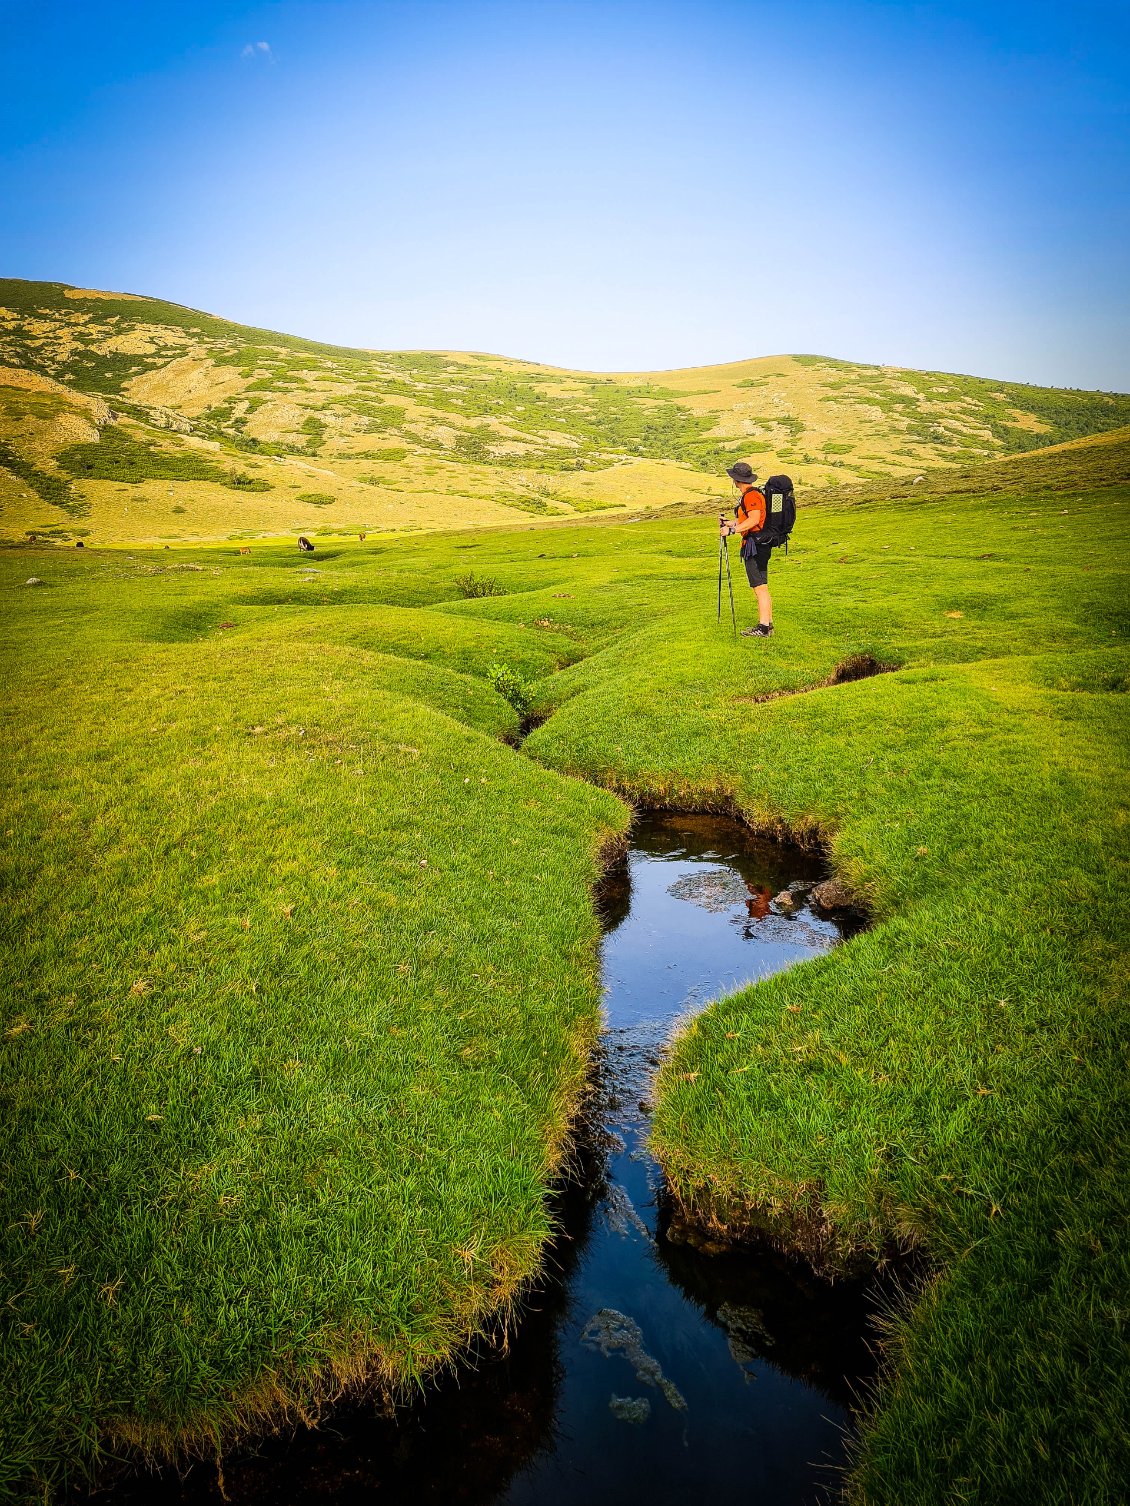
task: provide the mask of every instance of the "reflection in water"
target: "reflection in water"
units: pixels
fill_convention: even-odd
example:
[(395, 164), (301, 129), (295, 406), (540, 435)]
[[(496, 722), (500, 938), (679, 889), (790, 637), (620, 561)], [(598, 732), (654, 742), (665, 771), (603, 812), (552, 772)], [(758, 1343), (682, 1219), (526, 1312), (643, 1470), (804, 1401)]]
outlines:
[[(581, 1176), (557, 1195), (562, 1233), (550, 1253), (547, 1275), (503, 1354), (487, 1349), (394, 1419), (363, 1402), (340, 1408), (323, 1427), (266, 1441), (255, 1452), (225, 1460), (225, 1488), (231, 1502), (370, 1502), (529, 1503), (680, 1503), (705, 1492), (714, 1506), (756, 1500), (777, 1503), (816, 1501), (842, 1459), (853, 1390), (871, 1367), (864, 1337), (869, 1298), (859, 1287), (824, 1283), (772, 1253), (705, 1252), (675, 1240), (657, 1166), (645, 1148), (651, 1079), (675, 1020), (724, 992), (831, 948), (842, 933), (807, 907), (805, 895), (821, 872), (813, 859), (771, 843), (753, 841), (736, 823), (706, 817), (646, 817), (635, 829), (631, 851), (602, 887), (607, 1025), (590, 1132), (580, 1154)], [(169, 1471), (114, 1482), (115, 1502), (219, 1501), (215, 1468), (201, 1465), (181, 1479)]]

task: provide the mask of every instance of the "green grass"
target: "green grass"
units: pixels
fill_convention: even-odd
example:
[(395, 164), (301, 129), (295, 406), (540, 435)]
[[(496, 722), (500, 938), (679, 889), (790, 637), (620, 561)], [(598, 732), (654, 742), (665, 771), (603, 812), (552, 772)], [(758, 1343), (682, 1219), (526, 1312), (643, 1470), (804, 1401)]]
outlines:
[[(1097, 485), (1126, 459), (1111, 445), (1081, 488), (1079, 453), (1015, 466), (1016, 490), (949, 496), (936, 489), (802, 508), (789, 558), (772, 564), (778, 636), (736, 643), (715, 621), (717, 534), (699, 517), (328, 545), (309, 563), (287, 548), (2, 553), (7, 649), (3, 1067), (2, 1308), (3, 1486), (47, 1490), (97, 1463), (100, 1449), (224, 1441), (267, 1415), (296, 1414), (368, 1370), (390, 1385), (417, 1380), (509, 1302), (536, 1265), (547, 1228), (545, 1194), (579, 1096), (599, 1012), (592, 886), (631, 803), (735, 810), (756, 827), (818, 842), (874, 915), (874, 927), (828, 957), (715, 1004), (685, 1032), (662, 1073), (654, 1139), (677, 1198), (700, 1221), (763, 1234), (835, 1267), (913, 1243), (931, 1274), (915, 1303), (890, 1319), (889, 1366), (860, 1446), (853, 1486), (862, 1502), (1115, 1502), (1124, 1474), (1125, 1189), (1124, 998), (1127, 615), (1122, 554), (1130, 487)], [(870, 654), (896, 671), (847, 685), (825, 684), (851, 654)], [(519, 713), (548, 718), (515, 753)], [(503, 594), (463, 595), (467, 576), (495, 581)]]

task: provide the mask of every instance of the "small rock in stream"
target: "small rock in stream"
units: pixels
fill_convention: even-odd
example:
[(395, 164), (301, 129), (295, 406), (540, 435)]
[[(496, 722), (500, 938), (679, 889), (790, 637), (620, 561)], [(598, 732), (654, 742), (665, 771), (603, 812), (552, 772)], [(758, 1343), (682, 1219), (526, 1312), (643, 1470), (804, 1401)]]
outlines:
[(832, 878), (819, 883), (811, 892), (811, 898), (818, 907), (824, 910), (837, 910), (851, 908), (854, 903), (854, 897), (848, 889), (840, 880)]
[(788, 917), (796, 914), (801, 907), (802, 902), (798, 896), (787, 889), (777, 894), (771, 902), (771, 909), (776, 913)]

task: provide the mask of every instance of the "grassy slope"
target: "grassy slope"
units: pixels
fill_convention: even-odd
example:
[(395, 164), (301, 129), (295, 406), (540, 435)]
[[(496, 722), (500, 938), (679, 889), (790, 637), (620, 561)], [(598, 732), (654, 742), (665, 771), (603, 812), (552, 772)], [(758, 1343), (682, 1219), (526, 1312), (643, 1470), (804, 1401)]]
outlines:
[(518, 513), (575, 519), (589, 510), (639, 508), (712, 496), (724, 466), (741, 454), (765, 472), (785, 466), (804, 486), (914, 476), (928, 465), (962, 465), (1111, 428), (1130, 422), (1130, 397), (1029, 387), (969, 377), (864, 366), (807, 356), (781, 356), (676, 372), (606, 375), (564, 371), (500, 357), (436, 352), (370, 352), (334, 347), (249, 328), (162, 301), (0, 279), (0, 534), (17, 539), (29, 531), (105, 542), (433, 528), (437, 513), (454, 509), (466, 522), (505, 525)]
[(4, 1142), (5, 1429), (0, 1486), (91, 1458), (99, 1428), (115, 1443), (228, 1435), (269, 1407), (303, 1407), (367, 1367), (390, 1381), (412, 1380), (443, 1358), (535, 1269), (548, 1225), (542, 1195), (580, 1089), (599, 1004), (591, 896), (600, 842), (623, 826), (624, 812), (609, 796), (542, 771), (503, 745), (515, 713), (483, 683), (482, 670), (502, 653), (531, 675), (546, 672), (570, 646), (487, 623), (439, 621), (413, 609), (336, 606), (312, 634), (313, 603), (288, 610), (263, 598), (305, 597), (288, 556), (234, 571), (165, 569), (142, 558), (56, 555), (44, 589), (20, 587), (29, 565), (11, 553), (2, 560), (10, 642), (18, 646), (4, 718), (8, 769), (3, 1109)]
[[(649, 803), (715, 804), (828, 841), (837, 866), (871, 902), (879, 924), (831, 957), (718, 1004), (685, 1036), (664, 1075), (655, 1136), (678, 1194), (702, 1217), (769, 1225), (826, 1260), (913, 1238), (933, 1256), (937, 1275), (896, 1333), (897, 1366), (867, 1437), (856, 1480), (866, 1500), (1113, 1500), (1120, 1465), (1112, 1421), (1125, 1375), (1115, 1350), (1121, 1294), (1118, 955), (1126, 849), (1116, 801), (1125, 761), (1124, 487), (1048, 494), (1044, 472), (1037, 491), (806, 509), (790, 559), (773, 565), (779, 637), (736, 644), (713, 623), (716, 539), (694, 519), (330, 548), (308, 573), (290, 551), (10, 552), (0, 557), (19, 689), (5, 713), (15, 791), (8, 836), (12, 974), (5, 1023), (3, 1280), (15, 1294), (3, 1352), (17, 1404), (7, 1469), (51, 1472), (90, 1454), (98, 1427), (121, 1439), (231, 1427), (254, 1406), (309, 1396), (371, 1355), (389, 1376), (413, 1376), (514, 1289), (545, 1232), (540, 1187), (558, 1149), (596, 1015), (591, 883), (596, 843), (624, 819), (609, 797), (559, 776), (570, 771)], [(497, 662), (510, 664), (555, 714), (525, 745), (543, 768), (500, 745), (515, 719), (485, 682)], [(758, 696), (815, 685), (853, 651), (901, 664), (898, 674), (762, 703)], [(510, 594), (461, 601), (453, 578), (473, 565)]]

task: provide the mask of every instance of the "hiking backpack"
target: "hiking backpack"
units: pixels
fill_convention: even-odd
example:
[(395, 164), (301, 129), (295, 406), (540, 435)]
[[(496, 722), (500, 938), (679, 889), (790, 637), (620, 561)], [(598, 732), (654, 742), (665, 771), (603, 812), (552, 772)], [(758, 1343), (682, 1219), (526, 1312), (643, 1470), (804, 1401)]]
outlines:
[(796, 505), (793, 484), (790, 478), (784, 474), (769, 477), (763, 488), (766, 505), (765, 522), (757, 537), (759, 541), (775, 545), (784, 544), (787, 553), (788, 541), (796, 520)]

